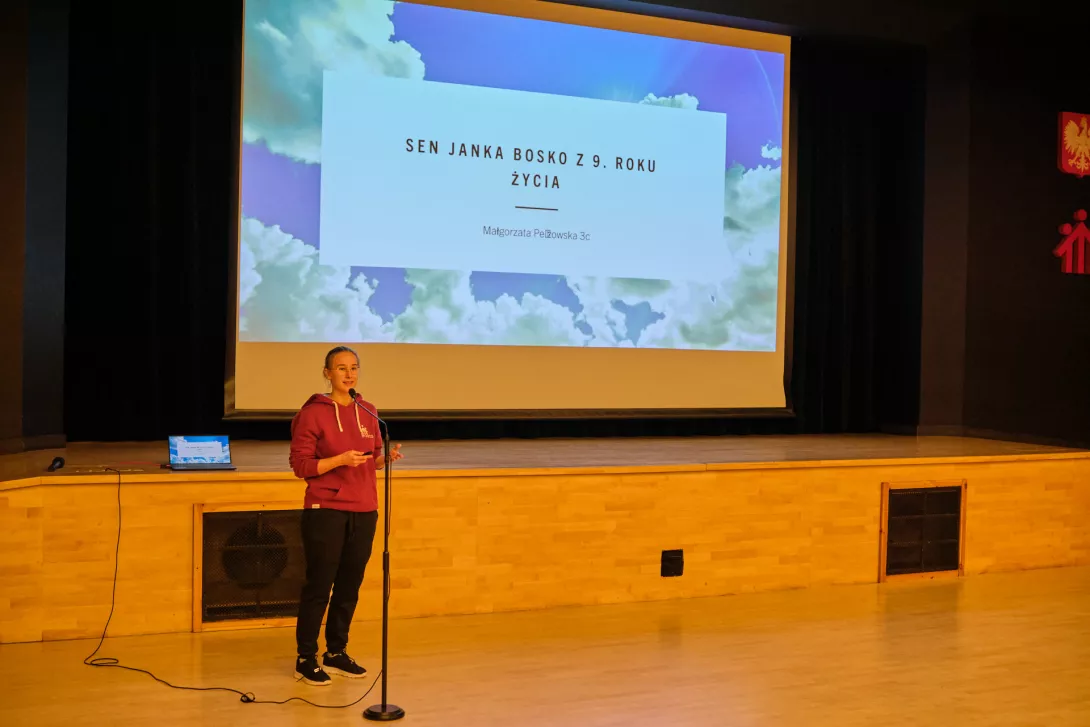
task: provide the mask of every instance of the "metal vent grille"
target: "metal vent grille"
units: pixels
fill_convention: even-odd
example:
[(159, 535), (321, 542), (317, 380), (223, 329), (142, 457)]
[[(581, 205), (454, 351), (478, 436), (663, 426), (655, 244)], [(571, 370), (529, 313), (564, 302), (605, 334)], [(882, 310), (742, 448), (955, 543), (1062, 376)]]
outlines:
[(962, 488), (957, 486), (913, 489), (893, 489), (889, 491), (886, 554), (886, 576), (959, 570), (960, 564), (960, 547)]
[(213, 512), (203, 514), (202, 623), (242, 620), (293, 617), (297, 615), (300, 592), (305, 576), (305, 565), (300, 532), (301, 510), (230, 512)]

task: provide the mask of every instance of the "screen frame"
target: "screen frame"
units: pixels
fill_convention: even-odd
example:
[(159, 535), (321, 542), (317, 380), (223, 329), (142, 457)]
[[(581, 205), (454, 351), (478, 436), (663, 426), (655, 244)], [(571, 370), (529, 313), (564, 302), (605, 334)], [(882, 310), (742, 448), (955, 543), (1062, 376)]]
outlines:
[[(642, 4), (622, 9), (592, 2), (582, 3), (577, 0), (407, 0), (416, 4), (493, 13), (516, 17), (538, 17), (540, 13), (526, 14), (518, 9), (554, 5), (561, 11), (588, 11), (593, 14), (609, 13), (658, 21), (663, 20), (730, 29), (753, 37), (774, 36), (776, 45), (786, 45), (784, 74), (787, 94), (784, 105), (785, 152), (781, 164), (782, 188), (788, 197), (780, 247), (786, 258), (783, 322), (783, 381), (785, 406), (779, 407), (725, 408), (684, 408), (448, 409), (384, 409), (383, 417), (392, 421), (467, 420), (509, 420), (710, 419), (720, 418), (764, 420), (793, 419), (797, 417), (792, 389), (795, 280), (797, 159), (796, 94), (791, 79), (794, 38), (772, 30), (750, 30), (734, 22), (711, 22), (716, 16), (700, 12), (698, 20), (682, 9)], [(239, 271), (241, 248), (241, 181), (246, 2), (242, 0), (242, 18), (235, 46), (231, 129), (233, 158), (232, 181), (235, 191), (231, 201), (231, 224), (229, 235), (232, 252), (228, 257), (228, 295), (227, 346), (224, 375), (224, 421), (281, 421), (291, 419), (297, 411), (276, 409), (240, 409), (236, 407), (235, 386), (236, 357), (239, 344)], [(755, 43), (751, 47), (762, 50), (763, 43)]]

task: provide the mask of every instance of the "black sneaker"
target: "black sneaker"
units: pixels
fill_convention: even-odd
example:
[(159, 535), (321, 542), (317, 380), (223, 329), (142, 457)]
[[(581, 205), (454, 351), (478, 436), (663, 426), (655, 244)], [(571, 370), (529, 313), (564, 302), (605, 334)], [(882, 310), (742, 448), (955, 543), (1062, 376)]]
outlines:
[(366, 674), (366, 669), (360, 666), (349, 656), (344, 652), (336, 654), (331, 654), (327, 652), (323, 657), (323, 665), (325, 669), (332, 673), (351, 678), (363, 678)]
[(331, 684), (331, 677), (319, 666), (316, 657), (298, 657), (295, 667), (295, 677), (296, 681), (302, 681), (307, 684), (314, 686), (327, 686)]

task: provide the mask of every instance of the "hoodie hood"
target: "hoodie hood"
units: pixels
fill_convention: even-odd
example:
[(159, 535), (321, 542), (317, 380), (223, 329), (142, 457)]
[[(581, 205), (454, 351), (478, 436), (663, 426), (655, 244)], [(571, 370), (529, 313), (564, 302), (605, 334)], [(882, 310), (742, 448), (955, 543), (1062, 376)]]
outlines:
[[(339, 414), (340, 408), (334, 400), (327, 394), (314, 394), (306, 401), (300, 411), (312, 406), (324, 404), (333, 406), (336, 420), (339, 432), (343, 432), (344, 428)], [(364, 403), (362, 398), (357, 392), (355, 400), (357, 405), (353, 407), (355, 416), (355, 423), (357, 428), (362, 432), (364, 431), (363, 426), (360, 420), (360, 404)]]
[[(328, 395), (330, 394), (318, 393), (311, 395), (300, 409), (304, 409), (310, 406), (317, 404), (335, 405), (337, 403)], [(359, 399), (359, 395), (357, 393), (357, 400)]]

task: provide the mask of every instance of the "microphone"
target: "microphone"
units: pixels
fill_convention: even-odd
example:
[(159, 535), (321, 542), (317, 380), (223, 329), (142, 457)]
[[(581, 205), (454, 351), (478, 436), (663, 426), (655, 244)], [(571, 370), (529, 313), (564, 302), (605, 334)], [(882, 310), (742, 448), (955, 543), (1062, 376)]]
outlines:
[(47, 468), (47, 472), (53, 472), (64, 467), (65, 463), (65, 459), (62, 457), (54, 457), (51, 463)]
[(380, 423), (380, 434), (384, 439), (388, 439), (388, 426), (384, 420), (378, 416), (376, 412), (370, 409), (361, 402), (358, 398), (358, 393), (354, 388), (350, 388), (348, 392), (355, 405), (374, 417)]

